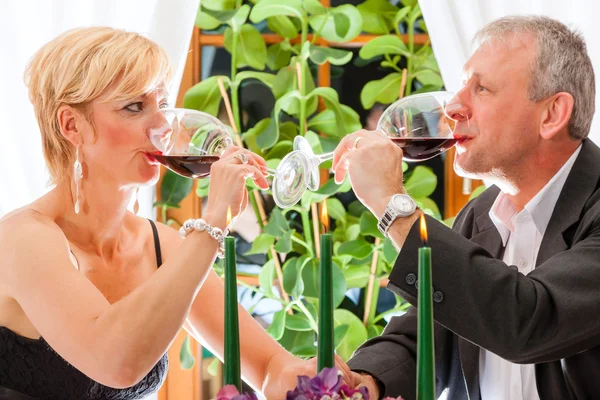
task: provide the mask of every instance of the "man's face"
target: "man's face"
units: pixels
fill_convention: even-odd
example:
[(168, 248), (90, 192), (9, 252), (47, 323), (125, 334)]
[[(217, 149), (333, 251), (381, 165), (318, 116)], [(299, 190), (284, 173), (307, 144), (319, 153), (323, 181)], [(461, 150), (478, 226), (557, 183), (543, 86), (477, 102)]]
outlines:
[(510, 35), (502, 41), (494, 39), (483, 44), (465, 64), (464, 71), (463, 87), (448, 107), (448, 112), (452, 118), (456, 120), (455, 136), (462, 139), (458, 144), (454, 164), (455, 170), (459, 175), (480, 178), (511, 177), (518, 169), (521, 161), (530, 154), (539, 140), (539, 118), (541, 114), (541, 107), (528, 99), (528, 90), (535, 59), (535, 40), (528, 35), (516, 36)]

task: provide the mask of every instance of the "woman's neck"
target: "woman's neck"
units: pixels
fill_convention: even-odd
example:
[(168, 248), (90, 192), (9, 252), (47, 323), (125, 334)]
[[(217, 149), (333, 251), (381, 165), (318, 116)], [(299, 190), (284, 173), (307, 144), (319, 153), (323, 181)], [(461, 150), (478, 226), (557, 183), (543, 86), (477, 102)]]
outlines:
[(77, 215), (74, 210), (75, 198), (75, 186), (72, 179), (56, 186), (55, 191), (60, 197), (60, 201), (63, 206), (58, 223), (71, 243), (89, 253), (94, 253), (104, 258), (110, 259), (114, 253), (118, 250), (123, 238), (124, 226), (128, 219), (128, 205), (136, 189), (132, 187), (124, 188), (109, 180), (83, 181), (80, 190), (80, 210)]

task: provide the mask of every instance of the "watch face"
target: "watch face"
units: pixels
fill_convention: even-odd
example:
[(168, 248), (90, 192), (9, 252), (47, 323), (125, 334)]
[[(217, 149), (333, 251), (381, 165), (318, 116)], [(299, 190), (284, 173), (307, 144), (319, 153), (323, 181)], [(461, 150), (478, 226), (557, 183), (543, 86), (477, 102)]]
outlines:
[(401, 212), (408, 213), (410, 213), (414, 211), (414, 206), (410, 199), (404, 196), (396, 196), (394, 199), (394, 204), (397, 209)]

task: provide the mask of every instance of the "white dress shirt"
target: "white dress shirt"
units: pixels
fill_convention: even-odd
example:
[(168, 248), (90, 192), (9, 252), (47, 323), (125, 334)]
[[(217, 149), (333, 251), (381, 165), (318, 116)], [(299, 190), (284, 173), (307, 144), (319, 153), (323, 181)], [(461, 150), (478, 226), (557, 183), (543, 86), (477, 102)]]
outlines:
[[(526, 275), (534, 269), (539, 248), (550, 219), (561, 191), (572, 167), (581, 149), (580, 145), (575, 152), (545, 186), (525, 205), (523, 210), (519, 212), (510, 200), (508, 196), (500, 192), (489, 212), (490, 217), (497, 229), (502, 239), (505, 250), (503, 260), (507, 265), (513, 265), (517, 267), (519, 272)], [(534, 364), (515, 364), (505, 360), (490, 351), (480, 349), (479, 374), (481, 396), (482, 400), (539, 400), (536, 384)]]

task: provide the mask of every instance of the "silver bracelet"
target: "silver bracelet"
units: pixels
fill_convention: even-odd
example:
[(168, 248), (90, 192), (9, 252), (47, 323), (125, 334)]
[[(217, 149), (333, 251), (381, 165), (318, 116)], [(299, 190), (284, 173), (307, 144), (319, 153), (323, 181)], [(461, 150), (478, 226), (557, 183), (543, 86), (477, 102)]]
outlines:
[(224, 257), (224, 238), (228, 233), (228, 231), (223, 232), (220, 228), (209, 225), (205, 220), (201, 219), (189, 219), (184, 222), (179, 231), (181, 237), (184, 238), (192, 231), (198, 231), (200, 232), (205, 231), (213, 238), (217, 241), (219, 245), (219, 249), (217, 253), (217, 257), (222, 258)]

